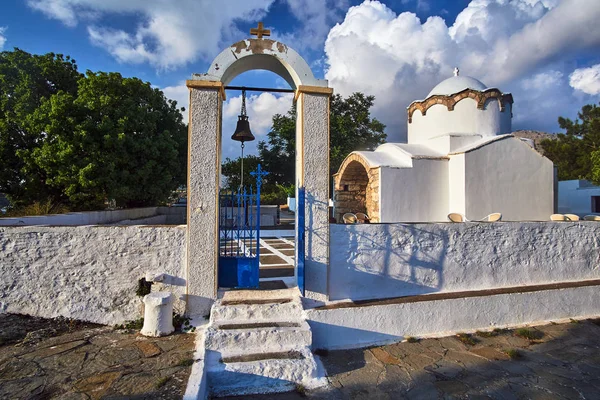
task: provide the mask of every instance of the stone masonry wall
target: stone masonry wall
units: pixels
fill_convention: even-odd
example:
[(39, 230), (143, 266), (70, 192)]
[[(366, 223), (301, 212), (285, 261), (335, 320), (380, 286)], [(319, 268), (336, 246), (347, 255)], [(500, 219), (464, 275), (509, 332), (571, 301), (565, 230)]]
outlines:
[[(116, 227), (81, 226), (76, 227), (0, 227), (0, 312), (20, 313), (49, 318), (60, 316), (105, 324), (115, 324), (143, 317), (143, 302), (136, 294), (139, 278), (168, 274), (163, 284), (154, 284), (151, 289), (172, 291), (178, 300), (185, 292), (185, 248), (186, 226), (138, 226)], [(183, 312), (183, 301), (177, 300), (175, 307), (176, 311)]]
[(364, 160), (355, 154), (351, 154), (344, 162), (340, 169), (340, 173), (336, 176), (336, 182), (334, 196), (334, 201), (336, 213), (335, 217), (338, 223), (343, 223), (342, 216), (346, 213), (354, 213), (361, 212), (367, 214), (372, 222), (379, 222), (379, 169), (375, 168), (371, 169), (365, 166)]

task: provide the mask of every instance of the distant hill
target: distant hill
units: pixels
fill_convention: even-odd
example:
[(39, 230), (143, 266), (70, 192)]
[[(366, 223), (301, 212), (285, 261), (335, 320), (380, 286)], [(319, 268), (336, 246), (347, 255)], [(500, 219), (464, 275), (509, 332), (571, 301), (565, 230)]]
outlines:
[(543, 155), (543, 150), (540, 144), (542, 140), (547, 139), (555, 140), (557, 135), (539, 131), (527, 130), (520, 130), (511, 133), (517, 137), (529, 139), (533, 140), (536, 150)]

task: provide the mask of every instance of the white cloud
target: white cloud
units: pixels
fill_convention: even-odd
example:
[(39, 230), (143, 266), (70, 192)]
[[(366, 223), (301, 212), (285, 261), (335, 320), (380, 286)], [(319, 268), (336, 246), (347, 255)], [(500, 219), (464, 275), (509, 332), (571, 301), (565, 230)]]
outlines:
[(522, 81), (522, 88), (529, 90), (543, 90), (553, 86), (558, 85), (561, 81), (563, 77), (563, 73), (559, 71), (554, 70), (550, 70), (545, 72), (541, 72), (530, 77), (524, 78)]
[(6, 41), (5, 32), (7, 28), (5, 27), (0, 27), (0, 50), (2, 50), (4, 45)]
[(597, 49), (600, 45), (600, 2), (583, 0), (472, 0), (458, 16), (451, 27), (441, 17), (432, 16), (422, 23), (414, 13), (405, 12), (398, 15), (380, 2), (367, 0), (360, 5), (349, 9), (343, 22), (331, 28), (325, 44), (326, 62), (328, 66), (326, 77), (337, 92), (347, 95), (355, 91), (376, 95), (375, 115), (388, 125), (389, 140), (403, 140), (406, 129), (406, 108), (414, 99), (422, 99), (436, 83), (452, 75), (452, 68), (459, 66), (463, 75), (474, 76), (490, 86), (497, 86), (504, 90), (514, 88), (515, 108), (521, 107), (521, 92), (526, 91), (538, 91), (545, 84), (569, 93), (560, 68), (548, 69), (548, 63), (564, 60), (583, 50)]
[[(264, 92), (259, 95), (247, 93), (246, 103), (247, 113), (249, 118), (251, 130), (256, 140), (246, 144), (245, 154), (257, 154), (256, 147), (258, 141), (267, 139), (266, 136), (272, 126), (272, 117), (276, 114), (286, 114), (291, 108), (293, 101), (293, 94), (274, 95), (268, 92)], [(232, 158), (237, 158), (240, 154), (240, 146), (238, 142), (234, 142), (230, 138), (235, 130), (237, 122), (241, 109), (241, 95), (227, 98), (223, 105), (223, 123), (222, 127), (223, 135), (223, 160), (227, 157)]]
[[(147, 62), (161, 69), (169, 69), (194, 61), (199, 57), (211, 58), (218, 53), (223, 44), (228, 43), (239, 32), (232, 21), (237, 20), (253, 21), (263, 16), (274, 0), (229, 0), (225, 3), (208, 0), (179, 0), (176, 5), (169, 1), (157, 0), (28, 0), (28, 5), (52, 18), (60, 20), (67, 26), (75, 26), (82, 21), (86, 23), (92, 43), (105, 49), (121, 62), (138, 63)], [(139, 19), (138, 25), (127, 30), (111, 28), (102, 24), (103, 19), (112, 15), (127, 15)]]
[(582, 68), (574, 70), (572, 74), (569, 77), (569, 82), (570, 86), (579, 91), (592, 95), (600, 95), (600, 63), (593, 66), (588, 68)]
[(189, 119), (189, 90), (185, 84), (185, 82), (182, 82), (178, 85), (165, 87), (161, 89), (165, 95), (168, 99), (175, 100), (178, 108), (186, 108), (182, 113), (184, 123), (188, 123)]

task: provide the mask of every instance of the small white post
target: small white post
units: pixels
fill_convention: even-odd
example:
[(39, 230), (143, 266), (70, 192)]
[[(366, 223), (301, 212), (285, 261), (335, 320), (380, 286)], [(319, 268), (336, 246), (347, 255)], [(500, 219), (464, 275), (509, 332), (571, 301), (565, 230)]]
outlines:
[(154, 292), (145, 296), (143, 300), (145, 305), (144, 322), (141, 332), (142, 335), (156, 337), (168, 335), (175, 331), (172, 320), (173, 314), (173, 295), (169, 292)]

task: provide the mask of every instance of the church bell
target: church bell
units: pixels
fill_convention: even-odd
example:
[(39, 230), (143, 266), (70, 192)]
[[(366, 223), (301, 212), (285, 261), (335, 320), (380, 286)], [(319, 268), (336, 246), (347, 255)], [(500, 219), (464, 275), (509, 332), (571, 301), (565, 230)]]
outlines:
[(241, 142), (251, 141), (256, 140), (250, 129), (249, 121), (248, 120), (248, 116), (244, 115), (239, 115), (236, 129), (234, 133), (231, 137), (233, 140)]
[(248, 118), (246, 114), (246, 103), (245, 105), (246, 95), (245, 90), (242, 90), (242, 103), (241, 112), (238, 118), (237, 126), (235, 131), (231, 138), (233, 140), (241, 142), (242, 144), (247, 141), (251, 141), (256, 140), (250, 129)]

